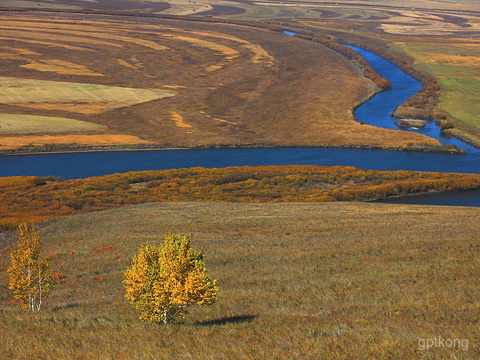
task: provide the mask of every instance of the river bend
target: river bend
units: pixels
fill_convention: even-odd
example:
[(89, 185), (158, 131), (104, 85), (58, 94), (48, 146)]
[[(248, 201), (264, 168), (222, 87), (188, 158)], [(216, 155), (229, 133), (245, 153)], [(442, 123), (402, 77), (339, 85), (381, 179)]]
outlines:
[[(387, 170), (405, 170), (474, 173), (480, 174), (480, 150), (454, 139), (442, 137), (437, 126), (433, 123), (421, 130), (400, 130), (404, 131), (416, 131), (440, 140), (443, 144), (454, 144), (467, 150), (466, 155), (450, 154), (332, 148), (264, 148), (185, 150), (119, 151), (104, 152), (60, 153), (29, 155), (18, 155), (0, 156), (0, 176), (33, 175), (41, 176), (48, 175), (60, 176), (65, 179), (83, 178), (139, 170), (154, 170), (202, 166), (208, 168), (234, 166), (278, 165), (336, 165), (353, 166), (364, 169)], [(395, 108), (421, 88), (420, 83), (402, 71), (394, 64), (371, 52), (363, 49), (352, 47), (364, 57), (377, 72), (381, 76), (389, 79), (393, 86), (392, 90), (381, 92), (355, 110), (356, 120), (380, 127), (397, 129), (391, 114)], [(440, 203), (447, 205), (457, 205), (480, 206), (480, 192), (469, 192), (462, 195), (449, 196), (448, 200)], [(454, 202), (454, 198), (468, 197), (468, 204), (464, 201)], [(428, 199), (423, 199), (418, 203), (428, 204)]]

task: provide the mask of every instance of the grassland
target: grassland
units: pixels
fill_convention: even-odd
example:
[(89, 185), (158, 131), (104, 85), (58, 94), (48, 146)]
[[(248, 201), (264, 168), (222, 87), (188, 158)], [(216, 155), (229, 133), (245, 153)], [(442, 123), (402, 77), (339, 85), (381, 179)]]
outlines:
[(104, 126), (66, 118), (58, 118), (30, 115), (0, 114), (0, 134), (26, 134), (37, 133), (60, 132), (91, 131), (97, 131), (105, 128)]
[[(387, 2), (371, 2), (367, 5), (356, 2), (335, 5), (324, 2), (314, 11), (322, 13), (321, 19), (307, 16), (291, 22), (301, 31), (310, 31), (324, 36), (328, 34), (338, 40), (366, 47), (398, 63), (407, 71), (421, 80), (427, 90), (399, 109), (395, 114), (401, 117), (413, 117), (440, 121), (445, 118), (456, 127), (447, 132), (480, 147), (480, 129), (478, 119), (478, 87), (479, 53), (478, 42), (480, 31), (480, 7), (472, 2), (458, 2), (454, 6), (445, 2), (425, 1), (410, 1), (401, 3)], [(435, 83), (423, 75), (432, 76)]]
[[(91, 15), (87, 19), (82, 14), (5, 12), (0, 18), (1, 40), (0, 77), (17, 79), (18, 83), (2, 89), (6, 97), (16, 97), (0, 104), (0, 113), (70, 118), (105, 126), (108, 135), (137, 137), (138, 143), (147, 142), (168, 146), (253, 145), (369, 146), (402, 148), (410, 145), (439, 145), (438, 141), (415, 133), (387, 130), (359, 124), (353, 116), (353, 108), (379, 90), (370, 80), (364, 78), (360, 69), (337, 53), (320, 45), (264, 29), (234, 25), (165, 19)], [(63, 89), (52, 97), (50, 92), (30, 93), (30, 88), (47, 82), (54, 88)], [(64, 144), (65, 138), (58, 138), (58, 144)], [(164, 98), (175, 91), (176, 96)], [(16, 99), (21, 94), (25, 100)]]
[(450, 115), (455, 120), (457, 125), (461, 128), (463, 123), (478, 130), (473, 134), (480, 135), (480, 122), (478, 115), (480, 108), (478, 101), (480, 94), (480, 77), (478, 76), (480, 67), (480, 45), (475, 41), (469, 40), (455, 39), (442, 42), (415, 42), (397, 43), (391, 47), (394, 52), (402, 51), (412, 56), (415, 60), (414, 66), (419, 70), (433, 76), (438, 79), (442, 90), (440, 99), (439, 110)]
[[(478, 188), (479, 176), (365, 171), (352, 168), (284, 168), (198, 169), (127, 174), (73, 181), (33, 177), (3, 178), (0, 182), (0, 215), (3, 231), (22, 219), (47, 220), (40, 224), (45, 254), (50, 257), (57, 285), (40, 314), (28, 314), (16, 308), (8, 287), (9, 250), (16, 244), (12, 233), (0, 233), (0, 358), (86, 359), (205, 358), (262, 359), (441, 358), (478, 359), (478, 238), (480, 214), (478, 209), (337, 202), (333, 200), (367, 199), (428, 191)], [(107, 127), (96, 133), (1, 135), (0, 144), (17, 141), (12, 147), (52, 143), (77, 144), (139, 142), (191, 145), (251, 143), (348, 145), (424, 143), (427, 139), (360, 125), (352, 119), (351, 109), (376, 90), (354, 66), (324, 47), (264, 30), (225, 25), (93, 15), (8, 13), (0, 18), (0, 76), (34, 80), (142, 90), (173, 91), (178, 95), (119, 108), (105, 99), (76, 104), (75, 100), (29, 103), (27, 107), (14, 103), (0, 105), (0, 114), (67, 118)], [(466, 0), (453, 4), (435, 1), (374, 2), (330, 1), (302, 3), (239, 2), (216, 5), (176, 1), (167, 9), (164, 3), (57, 1), (15, 1), (13, 6), (114, 9), (122, 11), (211, 14), (244, 19), (256, 18), (388, 52), (418, 67), (413, 58), (444, 36), (476, 37), (476, 3)], [(185, 319), (166, 326), (141, 324), (133, 307), (124, 299), (123, 273), (140, 244), (157, 241), (167, 231), (193, 235), (193, 247), (204, 250), (208, 271), (221, 288), (216, 306), (195, 310)], [(450, 44), (440, 54), (428, 49), (429, 67), (445, 66), (457, 75), (476, 63), (475, 54), (449, 53)], [(467, 341), (468, 349), (437, 346), (421, 351), (418, 341), (439, 338)], [(440, 105), (445, 112), (462, 108), (464, 98), (449, 100), (448, 83), (442, 83), (444, 90)], [(434, 42), (409, 34), (438, 36)], [(418, 43), (422, 51), (410, 51)], [(36, 122), (38, 132), (45, 124)]]
[[(473, 235), (479, 232), (480, 214), (479, 209), (377, 204), (341, 203), (242, 204), (206, 202), (167, 202), (136, 206), (52, 220), (41, 225), (45, 255), (49, 255), (59, 281), (40, 314), (28, 314), (9, 303), (12, 295), (4, 281), (0, 282), (0, 357), (14, 359), (39, 358), (86, 359), (205, 358), (256, 359), (333, 359), (370, 358), (475, 359), (479, 357), (477, 238)], [(157, 242), (168, 231), (192, 235), (194, 249), (203, 249), (208, 272), (220, 287), (218, 302), (213, 307), (193, 309), (186, 319), (165, 326), (142, 324), (135, 310), (124, 297), (123, 274), (138, 246), (147, 242)], [(419, 350), (419, 339), (466, 339), (469, 349), (442, 346)], [(7, 248), (15, 243), (8, 233), (1, 240), (0, 277), (5, 280), (9, 256)]]
[(131, 135), (96, 133), (98, 134), (66, 134), (56, 135), (52, 134), (25, 135), (19, 136), (1, 136), (0, 150), (9, 153), (13, 150), (16, 151), (20, 149), (20, 152), (25, 151), (29, 152), (33, 149), (34, 152), (39, 151), (62, 151), (76, 149), (84, 150), (94, 148), (98, 146), (108, 149), (113, 146), (117, 146), (137, 148), (143, 145), (152, 145), (153, 143)]
[[(404, 145), (409, 142), (420, 144), (433, 142), (411, 134), (408, 141), (401, 132), (391, 133), (354, 125), (351, 114), (352, 104), (342, 101), (342, 95), (334, 92), (338, 88), (346, 89), (345, 93), (351, 94), (350, 87), (357, 89), (364, 85), (345, 79), (345, 69), (341, 69), (345, 82), (325, 80), (330, 86), (327, 91), (325, 84), (304, 82), (317, 74), (333, 74), (335, 70), (324, 66), (315, 68), (306, 58), (300, 66), (308, 66), (311, 71), (310, 75), (300, 73), (297, 66), (292, 66), (294, 57), (278, 53), (279, 47), (287, 46), (291, 52), (306, 52), (291, 41), (277, 46), (260, 41), (259, 32), (254, 40), (226, 30), (225, 26), (211, 23), (199, 31), (195, 29), (182, 33), (173, 23), (162, 29), (162, 42), (146, 37), (155, 27), (152, 22), (143, 28), (141, 37), (134, 36), (131, 26), (110, 21), (107, 27), (100, 29), (93, 23), (84, 22), (80, 25), (69, 24), (65, 19), (48, 22), (36, 21), (26, 26), (21, 16), (0, 26), (11, 39), (24, 41), (30, 52), (33, 44), (38, 45), (43, 32), (49, 33), (49, 37), (61, 45), (92, 51), (88, 43), (104, 47), (123, 47), (134, 38), (146, 48), (162, 52), (164, 62), (169, 51), (178, 49), (166, 40), (174, 40), (185, 45), (203, 48), (223, 56), (223, 61), (212, 62), (204, 53), (201, 62), (206, 66), (202, 75), (223, 85), (208, 94), (192, 95), (195, 86), (181, 84), (191, 91), (189, 104), (196, 103), (200, 107), (185, 111), (184, 103), (169, 112), (161, 113), (162, 118), (150, 119), (149, 130), (131, 134), (150, 141), (185, 146), (209, 144), (334, 145), (348, 146), (368, 143), (383, 146)], [(360, 1), (260, 2), (240, 1), (224, 2), (220, 5), (201, 2), (170, 1), (163, 9), (164, 3), (152, 3), (148, 8), (137, 2), (117, 4), (110, 1), (91, 3), (74, 0), (56, 1), (55, 8), (106, 10), (136, 14), (146, 13), (184, 15), (207, 16), (253, 21), (262, 24), (272, 24), (366, 47), (396, 60), (410, 69), (412, 65), (416, 76), (425, 79), (421, 73), (432, 76), (439, 85), (439, 91), (427, 91), (418, 97), (415, 106), (406, 106), (396, 113), (401, 116), (439, 120), (447, 117), (456, 127), (450, 133), (467, 134), (480, 144), (480, 130), (477, 117), (478, 78), (478, 37), (480, 33), (480, 7), (474, 1), (464, 0), (454, 4), (442, 1), (370, 1), (366, 4)], [(255, 57), (268, 68), (262, 84), (252, 77), (239, 83), (227, 85), (215, 75), (226, 70), (228, 62), (238, 62), (242, 57), (238, 45), (246, 49), (257, 47), (249, 61), (256, 64)], [(106, 73), (93, 68), (91, 63), (80, 64), (66, 59), (47, 59), (13, 53), (11, 60), (23, 55), (23, 61), (29, 61), (20, 67), (42, 71), (47, 66), (82, 73), (98, 80), (104, 77)], [(295, 69), (294, 75), (306, 87), (323, 96), (295, 101), (286, 98), (302, 96), (295, 81), (279, 82), (275, 72), (284, 74)], [(374, 89), (363, 87), (363, 92), (354, 94), (350, 100), (357, 104), (365, 99)], [(116, 58), (110, 61), (127, 68), (139, 70), (135, 64), (127, 59)], [(168, 122), (168, 127), (162, 124), (163, 137), (150, 124)], [(239, 72), (229, 72), (228, 79), (238, 78)], [(288, 67), (277, 67), (286, 61), (290, 63)], [(51, 6), (41, 0), (37, 6)], [(108, 45), (104, 44), (107, 38), (115, 40)], [(189, 55), (183, 58), (199, 60)], [(125, 128), (114, 130), (126, 133)], [(336, 109), (346, 109), (340, 114)], [(432, 85), (430, 80), (423, 85)], [(339, 61), (325, 58), (331, 62)]]
[(157, 100), (177, 95), (174, 91), (150, 89), (138, 89), (123, 87), (117, 87), (67, 82), (23, 79), (4, 77), (0, 79), (0, 95), (3, 104), (24, 107), (30, 107), (40, 109), (44, 108), (54, 110), (60, 110), (78, 113), (91, 113), (96, 114), (106, 111), (122, 107), (126, 107), (146, 102)]

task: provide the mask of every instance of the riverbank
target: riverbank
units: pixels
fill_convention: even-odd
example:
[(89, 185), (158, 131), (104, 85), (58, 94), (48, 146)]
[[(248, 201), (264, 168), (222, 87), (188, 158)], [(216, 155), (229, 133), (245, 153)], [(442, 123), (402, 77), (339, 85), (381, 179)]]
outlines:
[(475, 135), (461, 130), (456, 128), (450, 128), (452, 129), (448, 129), (442, 130), (443, 133), (453, 138), (457, 139), (478, 149), (480, 149), (480, 139), (479, 137)]
[(413, 171), (386, 171), (364, 170), (349, 166), (291, 166), (250, 166), (206, 169), (201, 167), (151, 171), (140, 171), (71, 180), (63, 180), (59, 177), (52, 176), (40, 177), (8, 177), (0, 178), (0, 220), (0, 227), (7, 230), (15, 227), (21, 220), (37, 221), (55, 217), (95, 211), (142, 203), (168, 201), (215, 201), (238, 202), (316, 202), (377, 200), (394, 196), (435, 191), (450, 191), (480, 189), (480, 174), (433, 173)]
[(287, 148), (305, 148), (356, 149), (394, 151), (404, 151), (434, 153), (453, 154), (466, 154), (465, 150), (450, 146), (441, 146), (427, 145), (423, 146), (417, 145), (412, 145), (400, 147), (395, 147), (371, 145), (311, 145), (307, 144), (303, 145), (287, 145), (281, 146), (274, 144), (229, 144), (207, 145), (184, 147), (171, 146), (160, 144), (140, 144), (136, 145), (115, 145), (93, 146), (67, 146), (63, 147), (53, 146), (31, 147), (16, 149), (0, 150), (0, 156), (17, 155), (28, 155), (62, 153), (77, 153), (107, 151), (147, 151), (156, 150), (160, 151), (177, 150), (223, 149), (251, 149), (274, 148), (282, 149)]
[[(460, 141), (465, 142), (480, 150), (480, 129), (455, 118), (453, 114), (446, 112), (445, 106), (441, 106), (441, 95), (446, 93), (447, 89), (439, 83), (440, 74), (434, 75), (417, 64), (426, 61), (417, 59), (411, 53), (404, 51), (404, 41), (410, 41), (402, 38), (387, 36), (379, 36), (378, 32), (375, 36), (367, 35), (361, 31), (343, 31), (331, 24), (324, 24), (320, 27), (315, 27), (312, 21), (312, 27), (302, 26), (298, 24), (285, 23), (285, 27), (289, 27), (291, 32), (295, 31), (312, 36), (327, 37), (332, 41), (368, 50), (397, 65), (402, 71), (422, 83), (422, 88), (411, 96), (408, 100), (400, 104), (394, 109), (394, 116), (398, 118), (411, 118), (431, 121), (440, 126), (442, 121), (447, 120), (454, 123), (456, 131), (449, 132), (449, 136)], [(436, 49), (437, 42), (441, 46), (442, 41), (429, 39), (433, 42), (425, 47), (423, 52), (428, 52), (429, 46)], [(447, 48), (446, 53), (446, 59), (449, 53)], [(472, 108), (469, 104), (465, 104), (466, 107)], [(470, 89), (470, 94), (475, 91)]]

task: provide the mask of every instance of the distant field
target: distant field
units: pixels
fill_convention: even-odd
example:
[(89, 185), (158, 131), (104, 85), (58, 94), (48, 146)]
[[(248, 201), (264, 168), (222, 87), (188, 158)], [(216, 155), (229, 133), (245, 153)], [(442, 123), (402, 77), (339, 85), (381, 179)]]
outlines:
[(441, 85), (445, 88), (445, 92), (442, 95), (442, 105), (444, 110), (451, 114), (456, 118), (476, 127), (480, 129), (480, 119), (478, 115), (480, 112), (480, 105), (479, 101), (480, 95), (480, 81), (476, 79), (446, 78), (441, 78)]
[(100, 85), (25, 79), (2, 77), (0, 79), (0, 97), (3, 104), (40, 109), (59, 110), (82, 113), (91, 113), (95, 114), (121, 107), (125, 107), (150, 101), (157, 100), (177, 95), (174, 91), (147, 89), (140, 89), (121, 87), (116, 87)]
[[(73, 359), (81, 357), (88, 359), (289, 359), (479, 359), (478, 340), (480, 336), (478, 312), (479, 275), (478, 268), (480, 210), (476, 208), (418, 206), (354, 203), (237, 204), (216, 202), (169, 202), (143, 205), (52, 220), (42, 225), (41, 234), (44, 239), (43, 254), (51, 256), (52, 271), (58, 276), (58, 283), (38, 315), (28, 314), (11, 304), (12, 293), (7, 287), (8, 245), (14, 239), (3, 234), (0, 249), (0, 357), (11, 360), (40, 358)], [(134, 307), (124, 298), (123, 275), (139, 245), (149, 242), (159, 244), (163, 235), (169, 231), (192, 235), (192, 245), (195, 250), (203, 249), (207, 271), (220, 287), (217, 303), (213, 307), (195, 308), (186, 318), (166, 326), (142, 324)], [(421, 350), (421, 340), (440, 338), (452, 340), (451, 346), (435, 346)], [(453, 346), (453, 338), (463, 342)]]
[[(480, 67), (480, 3), (472, 1), (446, 2), (442, 1), (408, 1), (396, 2), (392, 1), (346, 2), (318, 2), (318, 8), (309, 8), (311, 13), (321, 13), (320, 20), (316, 14), (312, 16), (298, 16), (289, 24), (299, 24), (298, 30), (302, 32), (304, 26), (322, 36), (331, 36), (340, 41), (363, 46), (393, 58), (400, 63), (411, 65), (420, 72), (434, 77), (441, 86), (441, 93), (436, 104), (429, 96), (417, 103), (418, 107), (402, 108), (402, 116), (417, 116), (429, 119), (438, 119), (446, 115), (455, 123), (456, 131), (479, 144), (480, 126), (478, 115), (480, 108), (478, 100), (480, 93), (479, 71)], [(427, 103), (427, 109), (421, 105)]]
[(59, 118), (28, 115), (20, 115), (0, 114), (0, 134), (23, 134), (57, 132), (94, 131), (97, 130), (105, 129), (104, 126), (66, 118)]
[(432, 42), (403, 42), (392, 47), (394, 51), (402, 51), (413, 57), (415, 60), (414, 66), (419, 70), (438, 78), (443, 89), (441, 99), (441, 109), (449, 113), (457, 119), (474, 126), (480, 128), (480, 119), (478, 115), (480, 112), (480, 103), (478, 100), (480, 97), (480, 45), (473, 41), (463, 40), (457, 39), (456, 41), (452, 40), (444, 43)]
[[(74, 111), (76, 120), (91, 121), (104, 126), (112, 133), (134, 136), (140, 140), (170, 146), (261, 144), (288, 146), (296, 145), (405, 147), (409, 144), (439, 145), (437, 141), (411, 132), (383, 130), (358, 124), (351, 111), (377, 89), (359, 75), (359, 71), (336, 54), (322, 47), (266, 30), (215, 23), (117, 16), (33, 13), (10, 13), (0, 16), (0, 76), (128, 88), (176, 92), (176, 97), (122, 105), (114, 99), (62, 102), (37, 101), (32, 103), (0, 105), (6, 112), (22, 114), (22, 106), (31, 115), (63, 117)], [(469, 0), (452, 3), (440, 1), (364, 1), (262, 2), (239, 1), (216, 4), (181, 1), (143, 3), (135, 2), (60, 0), (54, 3), (39, 0), (34, 6), (124, 12), (131, 14), (147, 13), (207, 16), (250, 21), (316, 33), (323, 36), (384, 51), (393, 43), (396, 55), (408, 63), (414, 61), (416, 69), (435, 76), (444, 86), (439, 107), (425, 115), (432, 118), (443, 111), (468, 125), (478, 126), (478, 54), (476, 40), (480, 33), (480, 6)]]
[(0, 6), (15, 7), (79, 9), (115, 10), (120, 11), (143, 13), (157, 13), (179, 15), (191, 15), (200, 16), (209, 15), (221, 17), (235, 17), (252, 19), (285, 19), (331, 17), (340, 14), (347, 19), (355, 20), (369, 14), (375, 16), (378, 9), (388, 10), (392, 12), (401, 11), (411, 11), (415, 9), (428, 10), (450, 10), (467, 9), (471, 10), (479, 8), (477, 0), (444, 1), (440, 0), (404, 0), (400, 1), (390, 0), (357, 1), (347, 0), (338, 0), (298, 1), (294, 0), (278, 1), (267, 0), (263, 1), (244, 0), (238, 1), (225, 0), (220, 3), (213, 3), (206, 0), (190, 1), (184, 0), (152, 1), (147, 4), (141, 1), (127, 1), (103, 0), (99, 1), (73, 0), (60, 0), (52, 1), (46, 0), (30, 1), (26, 0), (22, 1), (0, 0)]
[(110, 134), (101, 133), (97, 134), (64, 134), (56, 135), (52, 134), (44, 135), (31, 135), (27, 134), (23, 136), (9, 136), (7, 135), (0, 137), (0, 150), (9, 150), (21, 148), (26, 148), (47, 146), (47, 147), (59, 150), (63, 150), (71, 148), (75, 149), (75, 147), (96, 146), (127, 145), (152, 144), (153, 143), (139, 138), (135, 136), (118, 134)]
[(0, 76), (7, 82), (0, 89), (1, 96), (0, 113), (70, 118), (105, 126), (107, 133), (136, 137), (139, 142), (149, 142), (169, 146), (228, 145), (262, 144), (288, 146), (300, 145), (405, 147), (411, 145), (439, 145), (438, 141), (415, 133), (380, 129), (357, 123), (352, 109), (378, 89), (371, 81), (362, 77), (359, 69), (333, 51), (322, 46), (264, 29), (234, 25), (174, 20), (91, 15), (0, 13)]

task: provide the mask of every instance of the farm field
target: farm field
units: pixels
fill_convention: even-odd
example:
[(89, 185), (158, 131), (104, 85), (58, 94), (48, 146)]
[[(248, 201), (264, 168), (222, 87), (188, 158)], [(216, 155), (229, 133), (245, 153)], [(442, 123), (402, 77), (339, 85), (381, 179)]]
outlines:
[(406, 13), (413, 10), (442, 11), (465, 11), (478, 10), (478, 3), (474, 0), (461, 0), (453, 2), (434, 0), (404, 0), (400, 1), (388, 0), (373, 0), (366, 3), (362, 1), (341, 0), (277, 1), (268, 0), (262, 1), (250, 0), (233, 1), (225, 0), (220, 3), (213, 3), (207, 0), (191, 1), (184, 0), (154, 1), (146, 3), (139, 1), (129, 1), (101, 0), (93, 2), (86, 0), (41, 0), (37, 1), (23, 0), (0, 0), (0, 6), (5, 7), (51, 8), (56, 9), (85, 9), (108, 10), (143, 13), (158, 13), (176, 15), (192, 15), (201, 16), (209, 14), (213, 16), (261, 19), (291, 19), (341, 16), (349, 20), (355, 20), (367, 15), (367, 17), (373, 15), (372, 20), (378, 20), (377, 15), (381, 13), (380, 20), (386, 16), (382, 12), (389, 11), (393, 13), (402, 11)]
[[(352, 109), (378, 90), (374, 84), (361, 76), (361, 70), (335, 52), (320, 45), (265, 29), (225, 24), (162, 19), (55, 13), (25, 13), (3, 12), (0, 17), (1, 40), (0, 72), (1, 94), (7, 100), (0, 105), (0, 114), (43, 116), (84, 121), (104, 127), (98, 135), (108, 135), (118, 140), (123, 136), (136, 138), (138, 144), (147, 142), (163, 146), (263, 145), (360, 146), (403, 147), (414, 145), (439, 145), (438, 141), (419, 134), (380, 129), (355, 122)], [(68, 131), (34, 142), (64, 149), (66, 135), (72, 135)], [(29, 146), (30, 140), (17, 143), (5, 139), (3, 148)], [(55, 93), (54, 97), (49, 89), (36, 94), (34, 88), (48, 85)], [(89, 138), (85, 136), (83, 145), (89, 145)]]
[[(216, 202), (167, 202), (140, 205), (52, 220), (41, 225), (45, 253), (51, 256), (52, 271), (59, 275), (56, 287), (44, 304), (44, 311), (37, 314), (27, 313), (9, 304), (12, 295), (4, 281), (0, 282), (0, 326), (7, 331), (0, 332), (0, 357), (13, 359), (36, 358), (141, 359), (154, 356), (160, 359), (185, 358), (197, 359), (214, 358), (251, 359), (279, 358), (326, 359), (367, 358), (444, 358), (475, 359), (479, 357), (477, 238), (480, 211), (475, 208), (459, 208), (356, 203), (241, 204)], [(123, 274), (138, 246), (149, 242), (158, 244), (161, 237), (169, 231), (191, 235), (194, 249), (203, 249), (207, 270), (220, 288), (217, 303), (211, 307), (195, 308), (186, 318), (164, 326), (142, 324), (134, 307), (124, 297)], [(13, 239), (5, 233), (0, 244), (0, 278), (6, 279), (9, 255), (7, 248)], [(421, 339), (459, 339), (455, 346), (434, 346), (421, 350)]]
[(4, 77), (0, 79), (0, 95), (3, 104), (22, 107), (52, 110), (61, 110), (76, 113), (80, 113), (95, 114), (121, 107), (125, 107), (161, 99), (176, 95), (174, 91), (160, 90), (149, 90), (76, 83), (39, 80), (21, 79)]
[(0, 134), (24, 134), (48, 132), (59, 132), (82, 131), (93, 131), (101, 129), (104, 129), (104, 127), (93, 123), (89, 123), (81, 121), (64, 118), (27, 115), (20, 115), (0, 114)]
[(480, 134), (480, 120), (478, 116), (480, 105), (478, 99), (480, 95), (480, 77), (478, 76), (480, 68), (480, 42), (463, 39), (453, 39), (443, 42), (414, 42), (398, 43), (392, 46), (393, 51), (402, 51), (411, 56), (415, 59), (414, 65), (417, 69), (438, 79), (442, 90), (440, 101), (440, 109), (459, 121), (458, 125), (466, 124), (474, 128), (474, 134)]

